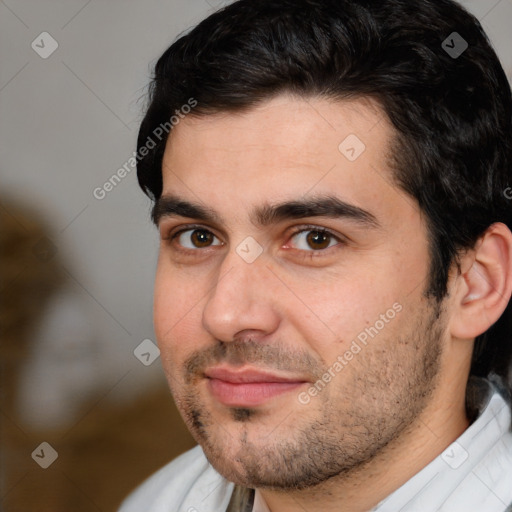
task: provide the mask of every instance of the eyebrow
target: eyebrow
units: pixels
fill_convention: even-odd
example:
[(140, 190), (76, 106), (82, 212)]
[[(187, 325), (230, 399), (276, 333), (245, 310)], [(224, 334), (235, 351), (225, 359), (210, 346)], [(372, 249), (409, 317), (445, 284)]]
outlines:
[[(307, 217), (319, 217), (344, 218), (352, 221), (366, 228), (377, 229), (381, 227), (376, 217), (370, 212), (359, 207), (346, 202), (337, 197), (330, 195), (306, 199), (287, 201), (275, 204), (266, 204), (255, 209), (251, 215), (251, 221), (254, 225), (262, 227), (288, 220), (299, 219)], [(222, 224), (222, 219), (214, 210), (199, 204), (184, 200), (172, 195), (160, 196), (155, 203), (151, 214), (152, 220), (157, 226), (163, 218), (172, 217), (187, 217), (214, 224)]]

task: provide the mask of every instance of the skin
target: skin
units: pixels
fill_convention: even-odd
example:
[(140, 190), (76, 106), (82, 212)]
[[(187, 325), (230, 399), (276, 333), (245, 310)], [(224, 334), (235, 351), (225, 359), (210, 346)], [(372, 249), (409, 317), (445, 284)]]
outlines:
[[(260, 490), (270, 509), (274, 510), (368, 511), (432, 460), (468, 427), (464, 401), (474, 337), (488, 328), (503, 311), (512, 289), (510, 281), (512, 236), (503, 224), (495, 224), (477, 248), (462, 257), (461, 272), (451, 271), (448, 297), (440, 306), (426, 298), (429, 258), (425, 219), (414, 200), (392, 183), (388, 155), (394, 131), (379, 106), (368, 99), (342, 101), (281, 95), (245, 112), (186, 118), (173, 128), (163, 159), (163, 196), (171, 195), (213, 210), (219, 219), (209, 221), (163, 213), (158, 219), (161, 241), (155, 288), (154, 321), (164, 369), (182, 417), (214, 467), (230, 481)], [(225, 406), (212, 395), (203, 371), (221, 363), (239, 369), (258, 368), (302, 381), (299, 387), (253, 407)], [(258, 225), (251, 216), (256, 207), (330, 195), (370, 212), (379, 226), (363, 225), (351, 219), (316, 215)], [(402, 308), (306, 405), (298, 400), (349, 348), (353, 340), (396, 304)], [(355, 161), (349, 161), (337, 147), (350, 134), (355, 134), (367, 147)], [(236, 250), (248, 236), (256, 240), (263, 252), (250, 264)], [(315, 227), (330, 230), (332, 237), (315, 234)], [(295, 235), (294, 229), (310, 229)]]

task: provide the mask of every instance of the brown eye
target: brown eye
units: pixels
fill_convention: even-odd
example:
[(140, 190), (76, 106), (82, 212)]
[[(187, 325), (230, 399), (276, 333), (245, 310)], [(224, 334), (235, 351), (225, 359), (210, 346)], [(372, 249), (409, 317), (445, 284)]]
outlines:
[(213, 242), (214, 236), (209, 232), (202, 230), (195, 230), (192, 232), (191, 239), (192, 243), (197, 247), (204, 247), (209, 246)]
[(316, 249), (323, 249), (329, 246), (329, 241), (330, 243), (331, 236), (325, 233), (312, 231), (306, 237), (307, 242), (311, 248)]
[(203, 229), (199, 229), (194, 229), (184, 230), (176, 234), (173, 238), (177, 238), (179, 244), (185, 248), (190, 249), (199, 249), (209, 247), (213, 245), (221, 245), (221, 243), (213, 243), (217, 239), (214, 234), (207, 230)]
[(312, 250), (317, 251), (328, 248), (341, 242), (339, 239), (329, 232), (321, 229), (304, 229), (292, 235), (293, 244), (295, 248), (311, 252)]

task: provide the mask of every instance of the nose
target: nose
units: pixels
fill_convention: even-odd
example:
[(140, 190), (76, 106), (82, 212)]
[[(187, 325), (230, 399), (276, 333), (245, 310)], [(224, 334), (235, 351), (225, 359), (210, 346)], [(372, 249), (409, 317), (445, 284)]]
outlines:
[(247, 264), (233, 249), (224, 259), (217, 275), (217, 280), (205, 304), (202, 318), (204, 327), (215, 339), (228, 342), (240, 337), (241, 335), (262, 338), (274, 332), (278, 327), (280, 319), (275, 301), (278, 295), (274, 289), (277, 284), (277, 279), (267, 267), (263, 254), (255, 261)]

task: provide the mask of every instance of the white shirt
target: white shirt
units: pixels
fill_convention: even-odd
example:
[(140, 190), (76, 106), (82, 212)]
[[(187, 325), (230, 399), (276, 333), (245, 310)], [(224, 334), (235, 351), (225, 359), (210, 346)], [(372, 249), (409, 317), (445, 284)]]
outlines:
[[(375, 507), (372, 512), (512, 512), (512, 437), (510, 408), (493, 383), (483, 379), (472, 379), (469, 397), (480, 414), (465, 432), (440, 455)], [(227, 508), (234, 486), (220, 475), (208, 462), (199, 445), (179, 457), (152, 476), (125, 500), (118, 512), (223, 512)], [(260, 492), (256, 490), (252, 512), (270, 512)]]

